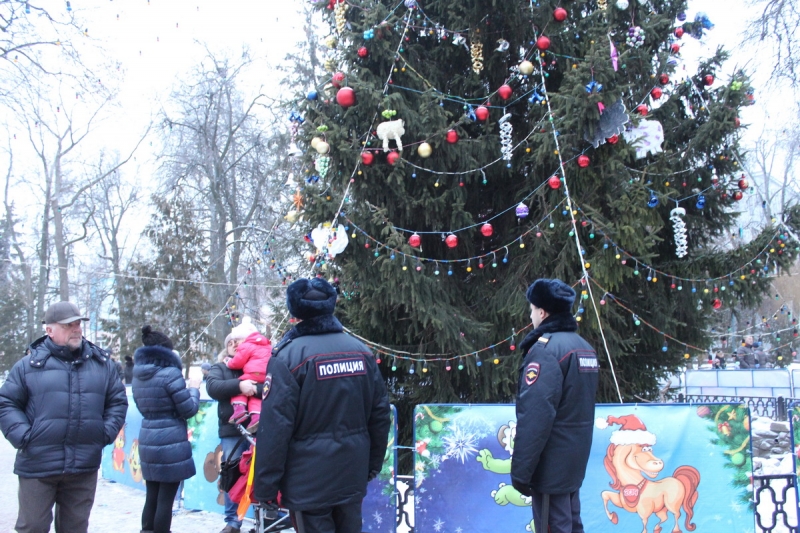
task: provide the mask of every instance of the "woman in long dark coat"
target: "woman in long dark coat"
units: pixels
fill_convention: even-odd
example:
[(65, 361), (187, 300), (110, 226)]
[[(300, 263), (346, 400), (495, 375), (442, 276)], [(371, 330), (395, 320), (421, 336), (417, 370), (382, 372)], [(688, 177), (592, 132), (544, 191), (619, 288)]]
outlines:
[(146, 483), (146, 499), (142, 515), (142, 533), (169, 533), (172, 519), (172, 505), (181, 481), (194, 476), (196, 472), (187, 433), (187, 420), (196, 414), (199, 406), (199, 391), (196, 383), (192, 388), (187, 388), (182, 372), (181, 360), (168, 337), (147, 325), (142, 328), (142, 341), (144, 346), (136, 350), (132, 388), (134, 400), (143, 418), (139, 439), (139, 454), (143, 477)]

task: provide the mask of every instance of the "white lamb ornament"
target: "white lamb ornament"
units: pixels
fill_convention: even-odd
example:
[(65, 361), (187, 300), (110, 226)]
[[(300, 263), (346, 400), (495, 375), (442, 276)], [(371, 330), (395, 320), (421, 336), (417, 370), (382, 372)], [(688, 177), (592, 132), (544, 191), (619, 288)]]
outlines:
[(395, 140), (399, 151), (402, 151), (403, 147), (401, 137), (405, 133), (404, 128), (404, 123), (402, 119), (384, 122), (377, 126), (377, 137), (383, 141), (383, 151), (386, 152), (389, 150), (389, 140)]
[(624, 139), (636, 149), (636, 158), (639, 159), (646, 157), (648, 152), (654, 155), (663, 151), (661, 146), (664, 140), (663, 128), (659, 121), (652, 120), (644, 120), (630, 130), (623, 133)]

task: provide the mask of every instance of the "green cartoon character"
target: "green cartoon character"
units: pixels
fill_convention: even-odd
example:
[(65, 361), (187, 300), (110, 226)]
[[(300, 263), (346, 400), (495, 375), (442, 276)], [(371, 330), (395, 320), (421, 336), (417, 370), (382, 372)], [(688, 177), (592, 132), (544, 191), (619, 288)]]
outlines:
[[(491, 496), (498, 505), (504, 506), (509, 504), (520, 507), (531, 507), (531, 498), (520, 493), (511, 485), (499, 482), (498, 489), (491, 491)], [(477, 459), (486, 470), (498, 474), (509, 475), (511, 470), (511, 457), (506, 459), (494, 458), (490, 449), (484, 449), (479, 452)], [(497, 436), (499, 444), (511, 455), (513, 455), (514, 441), (516, 430), (516, 421), (509, 421), (509, 423), (500, 427)], [(526, 527), (526, 530), (534, 532), (533, 519)]]

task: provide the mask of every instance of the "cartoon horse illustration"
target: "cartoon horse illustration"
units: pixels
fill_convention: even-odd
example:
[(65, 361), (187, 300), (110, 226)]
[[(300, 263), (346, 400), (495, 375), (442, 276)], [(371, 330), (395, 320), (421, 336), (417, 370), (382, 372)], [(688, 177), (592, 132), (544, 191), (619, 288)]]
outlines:
[(679, 466), (671, 476), (652, 482), (664, 468), (664, 462), (651, 453), (657, 439), (634, 414), (620, 417), (610, 416), (606, 419), (598, 418), (595, 425), (603, 430), (611, 424), (621, 425), (620, 429), (612, 433), (604, 462), (605, 469), (612, 479), (610, 485), (613, 490), (601, 492), (606, 515), (614, 525), (619, 521), (617, 513), (609, 510), (609, 502), (629, 512), (638, 514), (643, 524), (642, 533), (647, 533), (647, 522), (654, 513), (660, 520), (653, 529), (653, 533), (660, 533), (670, 512), (676, 520), (671, 533), (680, 533), (681, 508), (686, 514), (684, 526), (687, 531), (694, 531), (697, 524), (691, 523), (698, 494), (697, 489), (700, 482), (700, 473), (692, 466)]

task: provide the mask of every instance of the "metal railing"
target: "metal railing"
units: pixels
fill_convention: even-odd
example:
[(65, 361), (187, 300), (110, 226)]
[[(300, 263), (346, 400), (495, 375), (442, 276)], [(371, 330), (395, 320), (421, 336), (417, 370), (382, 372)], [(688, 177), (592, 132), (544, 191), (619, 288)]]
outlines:
[(793, 474), (753, 476), (756, 529), (762, 533), (781, 533), (785, 532), (794, 533), (800, 532), (798, 528), (797, 477)]
[(414, 533), (414, 528), (413, 519), (410, 514), (408, 507), (413, 505), (414, 483), (414, 475), (398, 475), (396, 480), (405, 482), (406, 485), (405, 490), (397, 492), (397, 529), (402, 529), (410, 533)]
[(677, 397), (676, 403), (738, 403), (745, 404), (749, 407), (752, 414), (759, 416), (767, 417), (777, 421), (788, 421), (788, 406), (795, 402), (800, 402), (800, 400), (792, 398), (774, 397), (721, 396), (707, 395), (685, 395), (681, 393)]

